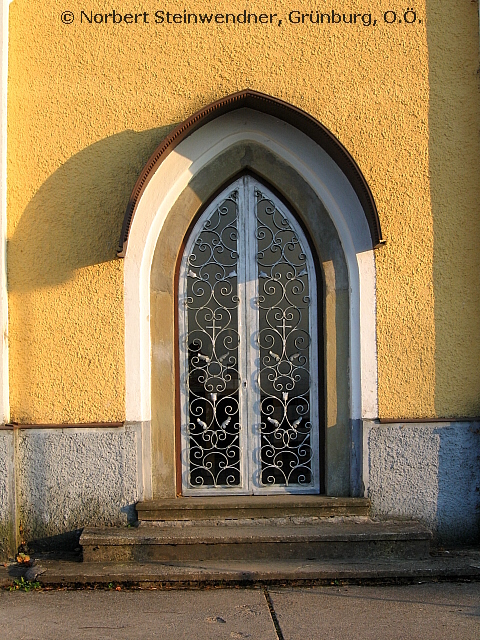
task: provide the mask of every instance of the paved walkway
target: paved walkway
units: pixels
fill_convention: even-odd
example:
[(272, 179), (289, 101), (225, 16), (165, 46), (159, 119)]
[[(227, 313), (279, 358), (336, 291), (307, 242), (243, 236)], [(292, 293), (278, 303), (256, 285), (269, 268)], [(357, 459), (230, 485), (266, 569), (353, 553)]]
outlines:
[(287, 640), (378, 640), (408, 639), (439, 640), (457, 638), (472, 640), (480, 639), (480, 582), (470, 583), (436, 583), (389, 587), (348, 586), (336, 587), (249, 589), (217, 589), (164, 591), (156, 590), (126, 591), (78, 591), (0, 592), (1, 636), (3, 640), (154, 640), (214, 640), (218, 639)]

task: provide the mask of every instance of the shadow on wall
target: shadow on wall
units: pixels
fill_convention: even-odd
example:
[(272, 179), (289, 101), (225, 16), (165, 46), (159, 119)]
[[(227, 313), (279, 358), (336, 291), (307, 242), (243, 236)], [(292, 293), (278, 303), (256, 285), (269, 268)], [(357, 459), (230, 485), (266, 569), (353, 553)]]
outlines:
[(434, 242), (433, 279), (435, 302), (435, 412), (437, 416), (447, 417), (468, 416), (475, 417), (480, 415), (480, 369), (478, 365), (480, 354), (480, 290), (478, 274), (480, 270), (480, 217), (477, 212), (480, 199), (480, 140), (478, 134), (478, 125), (480, 121), (479, 80), (478, 3), (464, 1), (460, 12), (453, 1), (427, 0), (427, 37), (429, 61), (429, 163)]
[(478, 542), (480, 534), (480, 422), (468, 424), (462, 423), (453, 423), (449, 426), (435, 429), (433, 433), (439, 436), (438, 465), (437, 525), (440, 540), (445, 544), (466, 543), (474, 544)]
[(76, 269), (109, 261), (115, 259), (123, 218), (130, 194), (141, 170), (158, 144), (168, 133), (174, 124), (141, 132), (126, 131), (104, 139), (84, 149), (72, 157), (48, 178), (28, 204), (8, 244), (8, 275), (9, 289), (18, 292), (25, 292), (62, 283), (68, 281)]
[(477, 543), (480, 532), (480, 422), (439, 423), (370, 425), (368, 438), (369, 456), (369, 483), (368, 494), (375, 514), (419, 520), (432, 530), (436, 543), (449, 545)]
[(11, 419), (20, 423), (112, 421), (124, 420), (123, 383), (123, 349), (122, 338), (123, 294), (120, 290), (122, 263), (115, 259), (122, 222), (130, 194), (142, 168), (160, 141), (167, 133), (170, 127), (160, 127), (143, 132), (125, 131), (99, 141), (73, 156), (44, 182), (26, 206), (8, 243), (8, 266), (10, 351)]

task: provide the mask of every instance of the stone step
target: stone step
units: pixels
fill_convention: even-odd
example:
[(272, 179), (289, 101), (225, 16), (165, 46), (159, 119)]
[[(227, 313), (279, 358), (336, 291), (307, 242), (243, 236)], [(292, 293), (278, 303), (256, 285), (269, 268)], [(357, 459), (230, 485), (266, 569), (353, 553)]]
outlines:
[(428, 557), (431, 533), (417, 522), (375, 521), (364, 518), (355, 521), (319, 520), (313, 524), (280, 524), (225, 526), (158, 526), (131, 528), (85, 528), (80, 539), (84, 561), (89, 562), (127, 561), (156, 562), (176, 561), (181, 562), (215, 560), (249, 560), (270, 559), (293, 560), (393, 558), (404, 559), (420, 559)]
[[(480, 550), (475, 548), (459, 550), (451, 549), (424, 559), (371, 558), (357, 561), (337, 559), (315, 560), (226, 560), (179, 562), (78, 562), (41, 559), (36, 566), (41, 572), (37, 579), (44, 586), (77, 588), (81, 585), (96, 585), (106, 588), (112, 585), (130, 587), (134, 586), (164, 588), (197, 588), (207, 586), (232, 586), (287, 585), (298, 586), (303, 583), (330, 585), (336, 583), (384, 584), (385, 581), (399, 583), (424, 582), (444, 580), (461, 581), (480, 581)], [(0, 565), (0, 587), (10, 587), (15, 578), (20, 578), (27, 570), (20, 566), (14, 569)]]
[(290, 518), (313, 517), (319, 518), (332, 517), (368, 516), (370, 511), (370, 501), (365, 498), (333, 497), (314, 495), (273, 495), (268, 496), (227, 496), (193, 497), (145, 501), (136, 504), (139, 522), (193, 520), (211, 520), (216, 518), (233, 519), (276, 518)]

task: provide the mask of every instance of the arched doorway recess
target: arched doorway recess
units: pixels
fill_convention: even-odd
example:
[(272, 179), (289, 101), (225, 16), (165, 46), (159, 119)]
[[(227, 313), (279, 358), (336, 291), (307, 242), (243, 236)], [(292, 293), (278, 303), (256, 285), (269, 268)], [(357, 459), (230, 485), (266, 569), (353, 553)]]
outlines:
[(125, 227), (128, 232), (128, 243), (122, 238), (125, 263), (126, 412), (128, 421), (142, 423), (145, 428), (143, 448), (145, 497), (173, 497), (179, 490), (178, 440), (175, 435), (175, 424), (179, 422), (179, 385), (175, 382), (180, 362), (175, 360), (176, 330), (176, 270), (192, 225), (220, 188), (242, 172), (249, 171), (274, 189), (297, 213), (312, 242), (313, 251), (320, 265), (320, 277), (323, 282), (323, 343), (324, 367), (317, 373), (325, 408), (325, 492), (329, 495), (360, 495), (362, 491), (362, 418), (377, 418), (377, 378), (376, 373), (374, 233), (355, 186), (340, 166), (318, 142), (286, 120), (255, 109), (251, 103), (209, 119), (167, 153), (158, 164), (154, 154), (143, 175), (143, 185), (136, 197), (134, 211), (127, 212)]

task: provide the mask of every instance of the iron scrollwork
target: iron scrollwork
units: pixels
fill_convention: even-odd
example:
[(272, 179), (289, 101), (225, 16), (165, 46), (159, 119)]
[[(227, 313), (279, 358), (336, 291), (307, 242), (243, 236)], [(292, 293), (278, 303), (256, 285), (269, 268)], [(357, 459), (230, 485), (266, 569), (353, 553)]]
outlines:
[(258, 374), (260, 391), (261, 422), (260, 427), (260, 477), (262, 486), (308, 486), (312, 484), (312, 425), (310, 411), (310, 299), (306, 251), (288, 220), (268, 197), (259, 190), (255, 188), (258, 285), (259, 332), (257, 341), (260, 353), (260, 370)]
[(315, 270), (306, 239), (297, 223), (268, 190), (248, 175), (239, 179), (212, 204), (198, 221), (182, 262), (181, 332), (183, 348), (182, 392), (183, 482), (186, 493), (201, 494), (206, 490), (240, 492), (316, 492), (319, 487), (318, 460), (318, 429), (316, 377), (317, 366), (314, 305), (316, 298)]
[(191, 487), (234, 487), (241, 484), (240, 447), (239, 390), (240, 384), (239, 361), (238, 306), (238, 191), (233, 191), (213, 212), (204, 224), (191, 252), (187, 259), (187, 270), (188, 374), (187, 387), (189, 414), (187, 430), (188, 448), (188, 482)]

